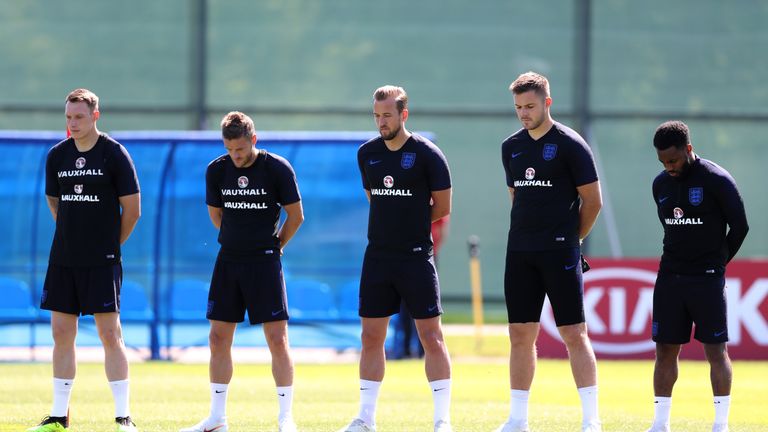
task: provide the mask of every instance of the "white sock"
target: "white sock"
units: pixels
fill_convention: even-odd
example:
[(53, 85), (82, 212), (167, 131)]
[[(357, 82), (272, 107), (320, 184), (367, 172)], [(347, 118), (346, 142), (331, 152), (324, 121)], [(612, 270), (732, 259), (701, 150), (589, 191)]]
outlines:
[(510, 401), (510, 413), (508, 421), (514, 424), (526, 423), (528, 418), (528, 404), (530, 393), (531, 391), (511, 389), (510, 394), (511, 394)]
[(50, 417), (67, 417), (68, 408), (74, 379), (65, 379), (53, 378), (53, 402)]
[(210, 383), (211, 399), (210, 413), (209, 418), (212, 420), (219, 420), (225, 418), (226, 414), (226, 405), (228, 390), (228, 384)]
[(597, 385), (593, 386), (578, 388), (578, 392), (581, 400), (583, 417), (583, 424), (587, 424), (599, 422), (598, 409), (598, 390)]
[(671, 405), (671, 397), (658, 397), (658, 396), (654, 398), (654, 406), (655, 412), (654, 421), (654, 425), (669, 426), (670, 419)]
[(115, 407), (115, 417), (126, 417), (130, 415), (129, 404), (129, 379), (114, 381), (108, 382), (113, 395)]
[(378, 395), (381, 386), (381, 382), (360, 379), (360, 409), (358, 417), (370, 426), (375, 426), (375, 413)]
[(432, 391), (434, 407), (434, 412), (433, 419), (435, 424), (439, 421), (443, 421), (450, 424), (450, 411), (451, 383), (451, 378), (447, 379), (437, 380), (429, 382), (430, 387)]
[(725, 396), (714, 396), (715, 418), (714, 422), (718, 424), (727, 424), (728, 420), (730, 404), (730, 395)]
[(279, 409), (278, 422), (282, 422), (284, 419), (292, 417), (293, 386), (276, 386), (278, 399)]

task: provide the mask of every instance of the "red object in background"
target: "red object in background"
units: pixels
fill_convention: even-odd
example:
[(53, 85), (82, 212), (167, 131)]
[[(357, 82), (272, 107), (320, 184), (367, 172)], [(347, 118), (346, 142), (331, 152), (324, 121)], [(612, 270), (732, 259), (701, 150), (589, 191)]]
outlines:
[[(592, 270), (584, 274), (585, 288), (585, 312), (590, 338), (597, 357), (607, 359), (654, 359), (655, 344), (651, 339), (651, 326), (653, 290), (659, 259), (628, 259), (620, 260), (589, 258)], [(729, 353), (732, 359), (768, 359), (768, 260), (736, 260), (727, 265), (726, 282), (726, 293), (728, 304)], [(566, 350), (559, 338), (548, 301), (541, 317), (541, 330), (537, 343), (539, 355), (545, 357), (567, 358)], [(687, 359), (704, 359), (703, 346), (691, 336), (690, 343), (683, 346), (681, 357)]]
[(71, 135), (71, 133), (68, 127), (66, 127), (66, 138), (69, 138)]
[(447, 235), (448, 228), (450, 216), (446, 216), (431, 223), (431, 232), (433, 240), (433, 245), (435, 256), (438, 253), (442, 246), (444, 239)]

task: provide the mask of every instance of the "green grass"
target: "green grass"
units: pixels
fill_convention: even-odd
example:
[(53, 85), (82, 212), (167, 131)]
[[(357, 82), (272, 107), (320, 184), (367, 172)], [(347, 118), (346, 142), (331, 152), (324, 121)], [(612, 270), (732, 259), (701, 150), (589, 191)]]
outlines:
[[(198, 421), (208, 413), (207, 366), (166, 363), (132, 364), (132, 413), (141, 430), (147, 432), (175, 431)], [(302, 431), (335, 431), (357, 414), (357, 364), (298, 364), (296, 368), (294, 415)], [(506, 360), (498, 358), (454, 361), (452, 420), (457, 431), (491, 431), (507, 418), (509, 397)], [(600, 409), (605, 431), (641, 431), (648, 427), (653, 414), (651, 380), (653, 364), (648, 361), (599, 361)], [(431, 431), (432, 404), (421, 361), (389, 362), (379, 404), (377, 419), (379, 432)], [(49, 412), (51, 397), (50, 364), (6, 364), (0, 366), (0, 432), (23, 431)], [(550, 432), (578, 430), (581, 416), (578, 397), (566, 361), (544, 360), (539, 363), (531, 397), (530, 415), (532, 431)], [(229, 397), (228, 413), (231, 431), (275, 431), (277, 406), (269, 365), (237, 365)], [(707, 365), (701, 362), (682, 362), (673, 401), (672, 424), (674, 431), (709, 431), (713, 412)], [(768, 398), (768, 364), (764, 362), (735, 362), (731, 430), (741, 432), (768, 430), (768, 414), (764, 406)], [(71, 430), (85, 432), (112, 430), (113, 404), (101, 364), (82, 364), (79, 368), (71, 402), (73, 422)]]

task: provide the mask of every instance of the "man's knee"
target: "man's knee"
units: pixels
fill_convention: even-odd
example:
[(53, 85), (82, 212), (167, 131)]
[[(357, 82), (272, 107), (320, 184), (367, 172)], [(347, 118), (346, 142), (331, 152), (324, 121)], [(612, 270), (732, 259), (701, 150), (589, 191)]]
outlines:
[(233, 341), (231, 336), (226, 332), (213, 328), (212, 327), (209, 336), (209, 344), (211, 352), (217, 352), (230, 349)]
[(589, 346), (589, 339), (585, 322), (584, 323), (569, 325), (558, 327), (559, 332), (564, 342), (570, 351), (583, 349)]
[(105, 349), (117, 349), (123, 347), (123, 342), (122, 333), (119, 326), (115, 327), (103, 328), (99, 329), (99, 336), (101, 340), (102, 344)]
[(445, 344), (443, 334), (441, 329), (438, 325), (437, 327), (432, 327), (425, 329), (420, 332), (420, 339), (425, 350), (426, 351), (440, 351), (444, 348)]

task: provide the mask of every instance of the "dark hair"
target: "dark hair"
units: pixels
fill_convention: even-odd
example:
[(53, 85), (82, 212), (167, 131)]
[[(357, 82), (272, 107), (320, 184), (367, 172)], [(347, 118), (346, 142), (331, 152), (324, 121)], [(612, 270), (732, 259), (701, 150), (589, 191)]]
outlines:
[(690, 134), (688, 126), (681, 121), (667, 121), (659, 126), (656, 130), (654, 135), (653, 142), (654, 147), (659, 150), (665, 150), (671, 147), (674, 147), (678, 149), (684, 149), (690, 142)]
[(67, 95), (66, 102), (74, 103), (79, 102), (85, 102), (92, 112), (99, 111), (99, 100), (98, 96), (91, 91), (83, 88), (79, 88), (74, 90)]
[(254, 123), (250, 117), (241, 112), (233, 111), (224, 116), (221, 123), (222, 135), (224, 139), (230, 140), (242, 138), (242, 137), (251, 138), (255, 133)]
[(520, 75), (515, 81), (510, 84), (509, 89), (514, 94), (518, 95), (529, 91), (533, 91), (539, 95), (545, 97), (545, 98), (550, 96), (550, 90), (549, 83), (546, 77), (540, 74), (530, 71)]
[(387, 85), (376, 89), (373, 96), (375, 101), (383, 101), (391, 97), (395, 97), (396, 105), (398, 112), (402, 113), (404, 109), (407, 109), (408, 98), (407, 94), (403, 88), (401, 87), (391, 85)]

